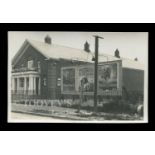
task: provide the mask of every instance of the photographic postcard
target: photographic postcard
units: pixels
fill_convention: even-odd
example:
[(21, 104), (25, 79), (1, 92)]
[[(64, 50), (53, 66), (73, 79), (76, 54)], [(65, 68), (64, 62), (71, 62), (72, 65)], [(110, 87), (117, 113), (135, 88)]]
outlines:
[(80, 32), (38, 31), (9, 31), (8, 34), (8, 122), (21, 122), (70, 123), (148, 123), (148, 36), (148, 32)]

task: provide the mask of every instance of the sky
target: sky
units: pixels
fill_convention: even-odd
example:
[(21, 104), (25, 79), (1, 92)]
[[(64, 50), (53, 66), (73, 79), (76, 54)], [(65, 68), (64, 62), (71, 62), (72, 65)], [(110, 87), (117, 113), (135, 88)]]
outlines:
[(126, 58), (128, 58), (133, 60), (137, 57), (139, 62), (145, 64), (147, 59), (148, 51), (148, 33), (146, 32), (60, 32), (52, 31), (48, 32), (44, 31), (43, 32), (39, 31), (9, 31), (8, 34), (9, 55), (11, 60), (20, 48), (25, 40), (28, 39), (44, 42), (44, 39), (46, 35), (47, 35), (51, 36), (53, 45), (54, 44), (62, 45), (66, 46), (79, 49), (83, 49), (84, 48), (84, 44), (86, 41), (90, 44), (90, 48), (92, 52), (94, 52), (95, 46), (95, 40), (93, 36), (94, 35), (98, 35), (104, 38), (104, 39), (99, 40), (99, 53), (101, 54), (105, 54), (114, 55), (114, 52), (117, 48), (120, 52), (120, 56)]

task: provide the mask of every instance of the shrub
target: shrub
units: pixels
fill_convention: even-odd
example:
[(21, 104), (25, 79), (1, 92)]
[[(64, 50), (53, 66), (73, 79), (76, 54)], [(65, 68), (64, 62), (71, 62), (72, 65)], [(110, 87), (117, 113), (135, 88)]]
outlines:
[(137, 108), (137, 113), (141, 116), (143, 116), (143, 105), (138, 105)]
[(109, 103), (103, 104), (102, 108), (98, 109), (100, 112), (104, 112), (115, 113), (123, 113), (132, 114), (136, 113), (136, 106), (132, 105), (128, 103), (123, 102), (125, 101), (121, 101), (115, 102), (114, 101)]

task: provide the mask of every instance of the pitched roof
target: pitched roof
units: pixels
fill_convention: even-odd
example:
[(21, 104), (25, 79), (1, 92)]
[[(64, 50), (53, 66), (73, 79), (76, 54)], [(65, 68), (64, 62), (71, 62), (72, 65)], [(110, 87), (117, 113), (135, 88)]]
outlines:
[[(92, 58), (94, 54), (93, 53), (89, 53), (83, 50), (73, 48), (64, 46), (56, 45), (52, 44), (52, 45), (47, 44), (47, 43), (35, 41), (29, 40), (30, 43), (33, 47), (37, 49), (45, 55), (46, 57), (60, 59), (58, 58), (69, 59), (75, 59), (81, 61), (83, 61), (92, 62)], [(114, 56), (106, 54), (99, 54), (99, 62), (110, 61), (122, 60), (122, 65), (124, 68), (128, 68), (144, 70), (144, 68), (143, 64), (142, 64), (137, 61), (125, 58), (118, 58)]]
[(144, 65), (141, 63), (137, 61), (124, 58), (120, 58), (122, 59), (122, 66), (125, 68), (129, 68), (133, 69), (144, 70)]
[[(89, 52), (89, 53), (83, 50), (59, 45), (51, 44), (49, 44), (42, 42), (31, 40), (26, 40), (23, 44), (22, 46), (13, 59), (12, 64), (16, 63), (16, 60), (17, 62), (19, 58), (18, 58), (23, 52), (24, 54), (24, 49), (27, 45), (31, 45), (33, 47), (44, 56), (48, 59), (52, 58), (55, 59), (62, 59), (75, 60), (88, 62), (93, 63), (92, 59), (94, 55), (94, 53)], [(118, 58), (114, 56), (106, 54), (100, 54), (99, 57), (99, 62), (104, 62), (111, 61), (122, 60), (122, 66), (126, 68), (128, 68), (144, 70), (144, 65), (140, 63), (137, 61), (132, 60), (124, 58)]]
[(59, 45), (53, 44), (49, 44), (42, 42), (35, 41), (31, 40), (27, 40), (31, 45), (32, 46), (36, 49), (47, 58), (60, 59), (62, 58), (63, 59), (77, 60), (82, 61), (91, 62), (92, 60), (93, 54), (91, 53), (89, 53), (83, 50), (73, 48)]
[(121, 60), (121, 59), (111, 55), (105, 54), (99, 54), (99, 62), (103, 62), (112, 61)]
[(118, 58), (107, 54), (103, 54), (99, 56), (99, 62), (114, 61), (121, 60), (122, 62), (122, 67), (124, 68), (128, 68), (135, 69), (144, 70), (144, 65), (141, 63), (137, 61), (121, 57), (122, 58)]

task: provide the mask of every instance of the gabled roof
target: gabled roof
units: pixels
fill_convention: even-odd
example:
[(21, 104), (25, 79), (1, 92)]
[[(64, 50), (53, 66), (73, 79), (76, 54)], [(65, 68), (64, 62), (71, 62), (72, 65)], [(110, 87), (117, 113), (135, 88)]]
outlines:
[(31, 40), (28, 40), (29, 43), (42, 54), (47, 58), (60, 59), (65, 59), (76, 60), (89, 62), (92, 61), (92, 54), (87, 52), (83, 50), (73, 48), (59, 45), (53, 44), (49, 44), (42, 42), (35, 41)]
[(115, 57), (111, 55), (105, 54), (99, 54), (99, 62), (104, 62), (111, 61), (122, 60), (119, 58)]
[(144, 65), (141, 63), (137, 61), (124, 58), (120, 58), (122, 59), (122, 66), (125, 68), (129, 68), (133, 69), (144, 70)]
[(137, 61), (125, 58), (121, 58), (123, 57), (119, 58), (106, 54), (103, 54), (99, 56), (99, 62), (103, 62), (112, 61), (121, 60), (122, 62), (122, 67), (124, 68), (128, 68), (135, 69), (144, 70), (144, 65), (141, 63)]
[(12, 62), (13, 63), (14, 63), (18, 56), (24, 53), (23, 51), (26, 46), (30, 45), (43, 55), (45, 58), (50, 59), (50, 58), (55, 59), (64, 59), (75, 60), (88, 62), (92, 62), (92, 60), (93, 54), (91, 53), (86, 52), (86, 51), (69, 47), (54, 44), (50, 44), (42, 42), (31, 40), (26, 40), (23, 44), (19, 51), (18, 52), (15, 56)]
[(28, 46), (30, 45), (27, 40), (25, 40), (21, 47), (15, 55), (12, 60), (12, 65), (15, 65), (18, 61), (20, 58), (24, 53)]
[[(84, 51), (85, 50), (77, 49), (73, 48), (59, 45), (51, 44), (49, 44), (42, 42), (31, 40), (26, 40), (23, 44), (22, 46), (14, 57), (12, 63), (13, 64), (15, 64), (25, 52), (27, 47), (31, 46), (30, 45), (34, 48), (46, 58), (49, 59), (60, 59), (75, 60), (87, 62), (93, 63), (92, 59), (94, 55), (93, 53)], [(106, 54), (100, 54), (99, 57), (99, 62), (104, 62), (111, 61), (122, 60), (122, 65), (124, 68), (128, 68), (144, 70), (144, 65), (136, 61), (124, 58), (119, 58)]]

